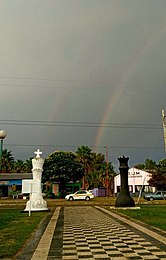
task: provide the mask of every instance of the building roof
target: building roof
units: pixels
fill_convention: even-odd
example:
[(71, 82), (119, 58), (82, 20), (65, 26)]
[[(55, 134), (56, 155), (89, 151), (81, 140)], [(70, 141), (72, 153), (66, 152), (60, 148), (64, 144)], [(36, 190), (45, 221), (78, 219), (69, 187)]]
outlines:
[(9, 180), (14, 180), (31, 179), (33, 178), (32, 173), (1, 173), (0, 176), (0, 181)]

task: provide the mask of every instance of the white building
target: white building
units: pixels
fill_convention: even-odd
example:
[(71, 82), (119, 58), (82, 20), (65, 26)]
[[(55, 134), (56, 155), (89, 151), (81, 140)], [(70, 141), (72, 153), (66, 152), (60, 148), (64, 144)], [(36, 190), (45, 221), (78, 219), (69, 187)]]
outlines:
[[(156, 188), (149, 186), (148, 180), (151, 178), (151, 173), (138, 169), (137, 169), (133, 167), (128, 170), (128, 179), (129, 191), (132, 193), (136, 193), (142, 190), (142, 192), (154, 192)], [(114, 192), (116, 195), (119, 191), (120, 192), (121, 181), (120, 178), (120, 174), (118, 174), (114, 179)]]

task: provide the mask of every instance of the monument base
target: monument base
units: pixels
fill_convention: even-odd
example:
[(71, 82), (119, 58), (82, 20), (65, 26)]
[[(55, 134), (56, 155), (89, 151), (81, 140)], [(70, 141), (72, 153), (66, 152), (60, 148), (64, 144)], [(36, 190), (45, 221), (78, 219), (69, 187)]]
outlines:
[(119, 195), (115, 202), (115, 207), (135, 207), (135, 203), (133, 199), (130, 195), (131, 194), (124, 194), (126, 195), (122, 194), (119, 194)]
[(136, 206), (134, 207), (110, 207), (110, 209), (116, 210), (120, 209), (118, 210), (138, 210), (142, 208)]
[[(48, 207), (47, 209), (43, 209), (39, 210), (35, 209), (36, 210), (30, 210), (30, 213), (31, 212), (50, 212), (51, 211)], [(23, 210), (19, 212), (23, 213), (28, 213), (29, 211), (29, 210)]]
[(24, 211), (48, 211), (47, 204), (47, 203), (40, 195), (37, 199), (35, 195), (36, 194), (32, 194), (35, 196), (32, 196), (32, 198), (30, 198), (30, 200), (26, 203), (26, 207)]

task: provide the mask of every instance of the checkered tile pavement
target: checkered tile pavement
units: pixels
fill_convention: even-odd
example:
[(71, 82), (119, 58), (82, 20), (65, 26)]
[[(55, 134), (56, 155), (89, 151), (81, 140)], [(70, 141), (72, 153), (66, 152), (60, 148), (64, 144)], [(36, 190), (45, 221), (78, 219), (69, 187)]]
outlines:
[(156, 245), (149, 241), (142, 235), (138, 232), (133, 231), (130, 226), (124, 225), (120, 223), (116, 220), (110, 216), (92, 207), (65, 207), (64, 209), (63, 232), (61, 232), (62, 238), (62, 245), (61, 254), (57, 256), (56, 250), (51, 250), (47, 259), (61, 259), (65, 260), (70, 259), (70, 260), (81, 259), (89, 260), (94, 259), (102, 260), (103, 259), (122, 260), (127, 259), (150, 259), (148, 260), (157, 259), (166, 259), (166, 251), (159, 249)]

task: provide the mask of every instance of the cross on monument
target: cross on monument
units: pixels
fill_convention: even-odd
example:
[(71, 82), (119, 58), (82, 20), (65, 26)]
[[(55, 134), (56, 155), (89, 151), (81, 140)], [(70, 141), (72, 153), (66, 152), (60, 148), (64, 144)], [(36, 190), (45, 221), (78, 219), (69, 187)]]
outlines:
[(41, 149), (37, 149), (37, 151), (33, 152), (36, 154), (36, 158), (40, 158), (40, 156), (42, 153), (43, 152), (39, 150)]

